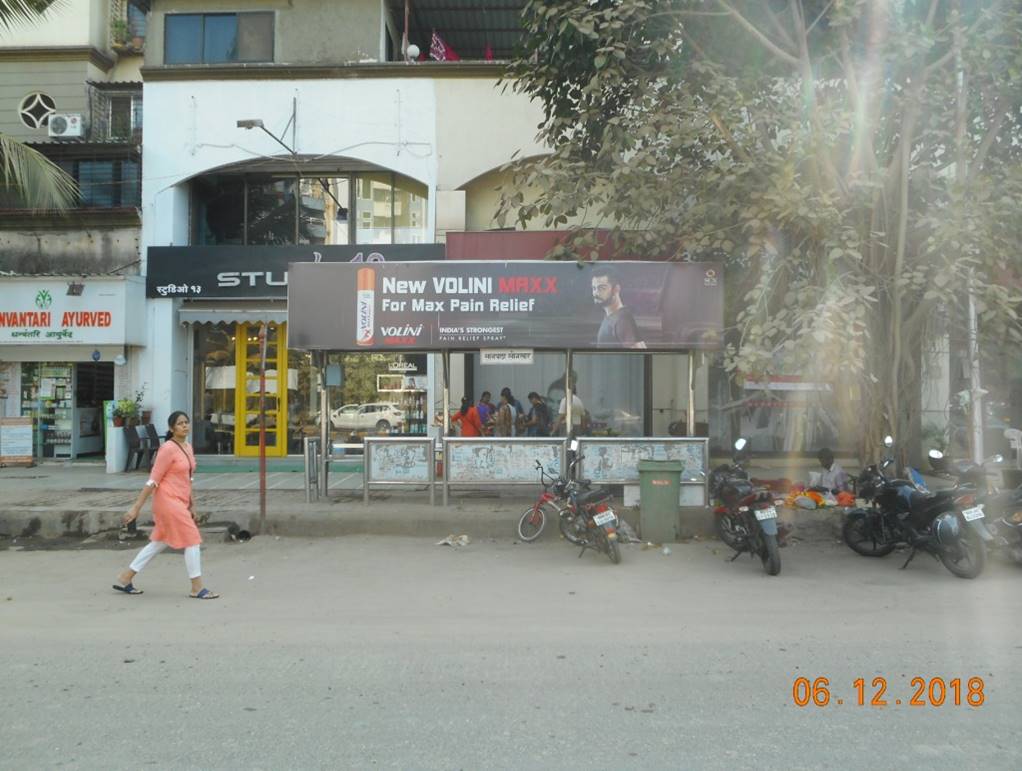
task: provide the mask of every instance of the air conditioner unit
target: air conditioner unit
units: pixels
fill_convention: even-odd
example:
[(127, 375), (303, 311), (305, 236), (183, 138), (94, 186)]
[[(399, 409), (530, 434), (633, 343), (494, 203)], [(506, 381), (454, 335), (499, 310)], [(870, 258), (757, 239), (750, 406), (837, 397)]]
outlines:
[(82, 138), (84, 135), (84, 123), (82, 114), (64, 113), (55, 113), (50, 116), (48, 123), (48, 136), (55, 138)]

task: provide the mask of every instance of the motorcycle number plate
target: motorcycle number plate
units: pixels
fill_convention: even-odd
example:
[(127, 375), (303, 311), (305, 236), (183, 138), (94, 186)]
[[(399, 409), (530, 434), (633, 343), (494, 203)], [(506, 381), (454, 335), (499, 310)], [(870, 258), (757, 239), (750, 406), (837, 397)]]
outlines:
[(602, 526), (612, 522), (617, 518), (613, 512), (608, 511), (594, 515), (594, 521), (597, 526)]
[(961, 512), (966, 521), (972, 521), (984, 518), (984, 513), (983, 506), (977, 506), (971, 508), (965, 509)]
[(777, 512), (775, 507), (768, 507), (755, 510), (755, 515), (757, 520), (760, 521), (777, 518)]

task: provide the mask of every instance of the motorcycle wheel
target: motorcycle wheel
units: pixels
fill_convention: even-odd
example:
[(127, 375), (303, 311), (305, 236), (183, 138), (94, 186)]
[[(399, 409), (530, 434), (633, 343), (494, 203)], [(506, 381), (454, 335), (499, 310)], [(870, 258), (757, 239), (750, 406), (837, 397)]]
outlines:
[(869, 527), (865, 517), (857, 516), (846, 520), (842, 528), (842, 537), (847, 545), (858, 554), (868, 557), (881, 557), (889, 555), (896, 548), (896, 544), (887, 542), (877, 542), (872, 527)]
[(971, 527), (965, 527), (957, 545), (949, 547), (942, 547), (938, 553), (938, 558), (951, 573), (960, 578), (971, 579), (975, 578), (983, 571), (986, 561), (986, 547), (978, 533)]
[(518, 521), (517, 530), (519, 538), (524, 542), (531, 542), (537, 539), (544, 529), (546, 520), (545, 507), (534, 505), (525, 510)]
[(764, 569), (767, 575), (774, 576), (779, 575), (781, 568), (781, 564), (778, 544), (776, 535), (763, 533), (763, 549), (760, 554)]
[(714, 524), (718, 537), (727, 545), (735, 551), (740, 552), (744, 550), (746, 540), (745, 535), (740, 532), (738, 528), (738, 518), (729, 513), (725, 513), (714, 516)]
[(575, 545), (581, 546), (585, 543), (585, 539), (577, 536), (574, 532), (573, 526), (575, 520), (573, 515), (569, 514), (565, 516), (562, 511), (558, 513), (559, 528), (561, 533), (566, 540)]
[(603, 544), (610, 559), (613, 564), (619, 564), (621, 559), (619, 546), (617, 539), (608, 539), (605, 534), (602, 536)]

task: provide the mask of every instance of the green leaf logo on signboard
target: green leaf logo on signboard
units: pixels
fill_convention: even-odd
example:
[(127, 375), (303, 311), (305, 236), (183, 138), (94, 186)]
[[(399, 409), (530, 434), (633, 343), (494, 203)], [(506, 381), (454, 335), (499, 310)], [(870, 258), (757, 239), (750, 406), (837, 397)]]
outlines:
[(35, 298), (35, 305), (41, 310), (45, 310), (51, 307), (53, 300), (49, 291), (44, 289), (38, 292)]

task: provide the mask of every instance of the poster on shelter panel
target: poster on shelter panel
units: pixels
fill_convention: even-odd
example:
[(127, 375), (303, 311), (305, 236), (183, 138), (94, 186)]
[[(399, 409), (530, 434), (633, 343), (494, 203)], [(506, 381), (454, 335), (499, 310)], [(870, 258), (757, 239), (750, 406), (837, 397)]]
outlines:
[(723, 319), (723, 276), (719, 263), (635, 262), (442, 262), (365, 265), (298, 263), (290, 265), (288, 347), (312, 350), (429, 350), (521, 347), (525, 348), (626, 351), (696, 349), (715, 349), (721, 347)]

